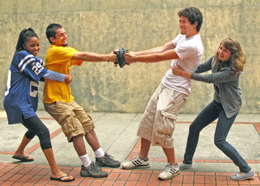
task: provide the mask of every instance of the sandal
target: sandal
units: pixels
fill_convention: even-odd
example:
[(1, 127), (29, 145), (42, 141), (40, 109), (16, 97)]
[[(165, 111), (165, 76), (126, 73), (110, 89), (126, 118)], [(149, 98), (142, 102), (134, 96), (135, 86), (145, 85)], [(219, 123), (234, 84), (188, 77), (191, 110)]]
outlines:
[(24, 157), (16, 156), (12, 156), (13, 159), (17, 159), (21, 161), (22, 162), (27, 162), (34, 161), (34, 159), (28, 155)]
[(50, 180), (64, 182), (70, 182), (75, 180), (75, 179), (73, 176), (72, 179), (64, 179), (62, 178), (66, 178), (71, 176), (67, 174), (67, 175), (59, 177), (60, 178), (50, 177)]

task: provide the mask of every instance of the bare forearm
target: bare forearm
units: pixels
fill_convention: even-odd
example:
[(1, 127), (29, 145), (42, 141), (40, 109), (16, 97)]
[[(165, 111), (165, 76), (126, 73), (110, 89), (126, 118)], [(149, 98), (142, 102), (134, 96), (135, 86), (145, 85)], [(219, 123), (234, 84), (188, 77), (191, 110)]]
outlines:
[(142, 51), (137, 52), (133, 52), (134, 55), (146, 55), (151, 54), (162, 53), (168, 50), (171, 50), (175, 48), (175, 45), (171, 42), (173, 41), (170, 41), (165, 44), (161, 46), (157, 47)]
[(191, 79), (192, 73), (187, 71), (185, 71), (179, 66), (175, 68), (172, 68), (172, 73), (176, 76), (181, 76), (186, 78)]
[(186, 78), (191, 79), (192, 72), (191, 74), (191, 72), (183, 71), (181, 72), (181, 76)]
[(131, 53), (127, 53), (124, 55), (125, 57), (126, 62), (129, 63), (137, 62), (150, 63), (159, 62), (168, 60), (177, 59), (179, 58), (175, 51), (174, 52), (174, 48), (173, 50), (167, 50), (166, 52), (160, 53), (156, 53), (144, 55), (135, 55)]
[(139, 55), (135, 56), (135, 60), (136, 62), (151, 63), (159, 62), (164, 61), (160, 54), (152, 54), (150, 55)]
[(109, 55), (105, 54), (98, 54), (90, 52), (84, 52), (82, 58), (83, 61), (99, 62), (104, 61), (109, 61)]
[(83, 52), (81, 53), (75, 53), (73, 57), (72, 58), (72, 59), (77, 60), (92, 62), (98, 62), (113, 61), (115, 57), (110, 54), (99, 54), (92, 52)]
[(135, 55), (145, 55), (157, 53), (161, 53), (162, 51), (162, 47), (157, 47), (155, 48), (154, 48), (142, 51), (135, 52), (131, 52)]

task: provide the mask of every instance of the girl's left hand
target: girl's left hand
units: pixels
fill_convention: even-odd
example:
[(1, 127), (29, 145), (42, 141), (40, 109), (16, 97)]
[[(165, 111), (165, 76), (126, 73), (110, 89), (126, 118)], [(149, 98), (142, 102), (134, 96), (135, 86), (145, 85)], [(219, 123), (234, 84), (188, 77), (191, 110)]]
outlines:
[(177, 76), (181, 76), (181, 74), (183, 70), (179, 68), (172, 68), (172, 73)]
[(70, 84), (72, 81), (72, 74), (69, 73), (65, 75), (65, 80), (64, 80), (66, 84)]

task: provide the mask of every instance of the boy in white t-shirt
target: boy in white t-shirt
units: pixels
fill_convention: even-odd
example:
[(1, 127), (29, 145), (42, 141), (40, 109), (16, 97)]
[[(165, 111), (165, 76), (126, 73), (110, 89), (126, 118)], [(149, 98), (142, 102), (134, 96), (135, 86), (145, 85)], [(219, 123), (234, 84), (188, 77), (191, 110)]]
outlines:
[[(170, 68), (166, 73), (157, 89), (151, 98), (147, 106), (140, 123), (137, 135), (141, 137), (141, 149), (138, 156), (129, 161), (124, 162), (121, 164), (123, 169), (131, 169), (140, 166), (145, 167), (149, 167), (148, 155), (151, 144), (154, 146), (161, 146), (166, 155), (168, 164), (167, 164), (162, 173), (159, 174), (159, 179), (163, 180), (167, 180), (172, 178), (179, 174), (179, 166), (175, 161), (175, 156), (172, 136), (175, 126), (175, 122), (180, 110), (184, 105), (190, 92), (191, 80), (180, 76), (175, 76)], [(148, 63), (158, 62), (168, 60), (172, 60), (171, 67), (179, 67), (185, 70), (185, 71), (194, 72), (202, 59), (203, 53), (203, 46), (199, 32), (203, 19), (202, 14), (198, 8), (193, 7), (189, 7), (178, 12), (179, 20), (179, 24), (181, 32), (174, 40), (169, 42), (162, 46), (143, 51), (126, 53), (125, 55), (125, 59), (127, 63), (141, 62)]]

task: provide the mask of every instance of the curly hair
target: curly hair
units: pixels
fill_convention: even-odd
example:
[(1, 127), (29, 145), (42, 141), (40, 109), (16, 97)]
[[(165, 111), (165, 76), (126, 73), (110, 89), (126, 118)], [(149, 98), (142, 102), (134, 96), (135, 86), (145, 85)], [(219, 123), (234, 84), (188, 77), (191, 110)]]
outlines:
[(26, 50), (25, 47), (25, 46), (29, 39), (33, 37), (37, 37), (38, 39), (38, 36), (32, 28), (27, 28), (29, 29), (24, 29), (20, 32), (16, 47), (15, 54), (20, 51), (25, 50)]
[(218, 58), (218, 52), (216, 52), (215, 57), (216, 64), (218, 69), (225, 67), (223, 66), (228, 66), (230, 67), (230, 71), (234, 73), (238, 73), (243, 71), (243, 68), (246, 62), (246, 58), (241, 47), (239, 43), (236, 39), (232, 38), (227, 38), (221, 41), (220, 46), (222, 45), (231, 52), (231, 56), (229, 60), (224, 63), (220, 60)]
[(178, 16), (180, 17), (182, 16), (188, 18), (189, 22), (193, 25), (197, 20), (197, 26), (196, 28), (199, 33), (203, 20), (203, 16), (201, 12), (198, 8), (194, 7), (188, 7), (178, 12)]

